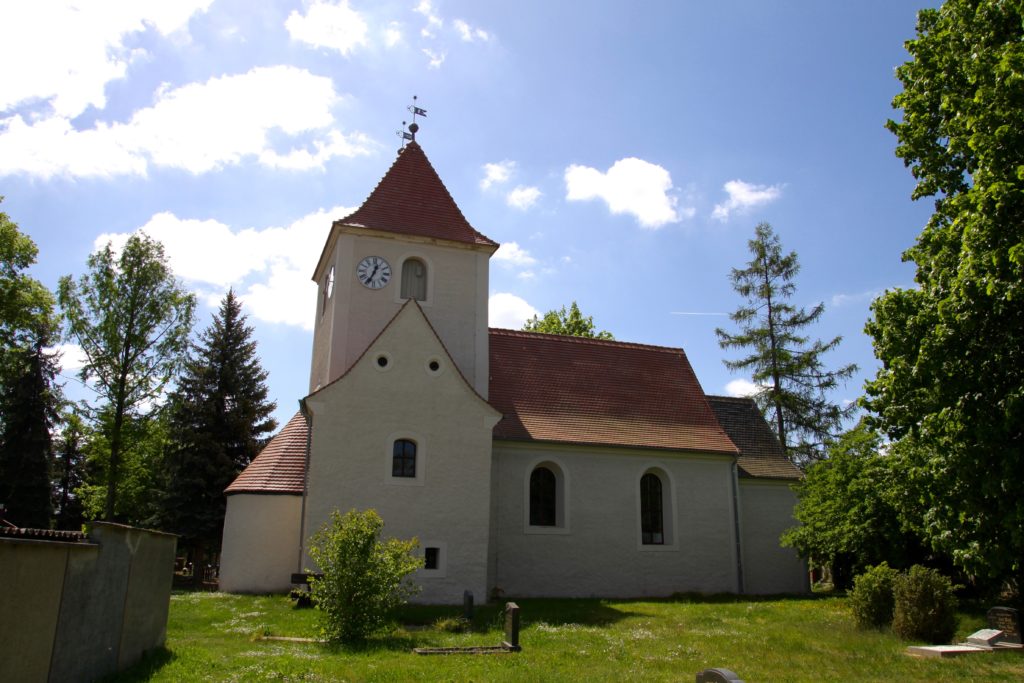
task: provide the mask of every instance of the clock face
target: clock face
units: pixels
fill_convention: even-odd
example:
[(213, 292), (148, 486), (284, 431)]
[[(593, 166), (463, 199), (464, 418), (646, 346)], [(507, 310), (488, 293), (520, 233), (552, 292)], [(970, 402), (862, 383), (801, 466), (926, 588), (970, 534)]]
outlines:
[(365, 286), (374, 290), (379, 289), (387, 285), (391, 278), (391, 267), (384, 258), (376, 256), (368, 256), (361, 260), (357, 267), (356, 272), (358, 280)]

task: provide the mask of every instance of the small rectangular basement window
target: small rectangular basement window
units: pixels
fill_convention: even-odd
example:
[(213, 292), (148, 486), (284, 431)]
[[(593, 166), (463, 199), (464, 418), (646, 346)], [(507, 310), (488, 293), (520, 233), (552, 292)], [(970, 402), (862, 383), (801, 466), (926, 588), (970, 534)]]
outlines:
[(439, 567), (439, 560), (440, 550), (436, 547), (428, 547), (424, 549), (424, 569), (429, 570), (437, 570)]

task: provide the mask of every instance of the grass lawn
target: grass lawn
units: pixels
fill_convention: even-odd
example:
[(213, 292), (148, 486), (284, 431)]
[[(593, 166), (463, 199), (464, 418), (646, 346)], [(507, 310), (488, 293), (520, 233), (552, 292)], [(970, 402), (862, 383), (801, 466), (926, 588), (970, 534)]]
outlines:
[[(709, 667), (728, 667), (749, 683), (767, 681), (1024, 681), (1024, 653), (981, 654), (952, 659), (915, 659), (902, 654), (907, 644), (889, 633), (857, 631), (843, 598), (754, 599), (731, 596), (655, 601), (627, 600), (521, 600), (521, 654), (422, 656), (411, 653), (412, 647), (497, 645), (502, 639), (500, 606), (479, 606), (470, 632), (450, 633), (433, 626), (439, 619), (460, 614), (459, 608), (408, 606), (399, 614), (402, 626), (360, 648), (347, 648), (311, 643), (256, 640), (257, 635), (312, 637), (317, 633), (317, 611), (295, 608), (285, 596), (240, 596), (217, 593), (176, 593), (172, 596), (166, 647), (111, 681), (656, 681), (694, 681), (696, 672)], [(961, 614), (958, 640), (984, 626), (983, 614)]]

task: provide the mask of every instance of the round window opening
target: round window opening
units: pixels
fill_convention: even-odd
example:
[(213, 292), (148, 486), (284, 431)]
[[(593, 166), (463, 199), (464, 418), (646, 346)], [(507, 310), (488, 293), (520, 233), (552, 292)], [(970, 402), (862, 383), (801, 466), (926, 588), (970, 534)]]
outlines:
[(437, 372), (440, 368), (440, 364), (437, 360), (432, 360), (429, 364), (429, 369), (433, 372)]
[(377, 364), (380, 368), (384, 368), (388, 366), (389, 361), (387, 357), (383, 355), (378, 356), (376, 360)]

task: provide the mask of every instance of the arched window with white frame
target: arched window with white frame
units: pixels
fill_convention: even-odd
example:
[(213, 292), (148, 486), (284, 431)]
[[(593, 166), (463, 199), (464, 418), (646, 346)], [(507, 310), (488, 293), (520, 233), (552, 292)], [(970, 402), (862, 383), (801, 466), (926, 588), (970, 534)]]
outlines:
[(406, 299), (413, 299), (424, 302), (427, 298), (427, 265), (423, 260), (413, 257), (405, 260), (402, 265), (401, 286), (401, 298)]

